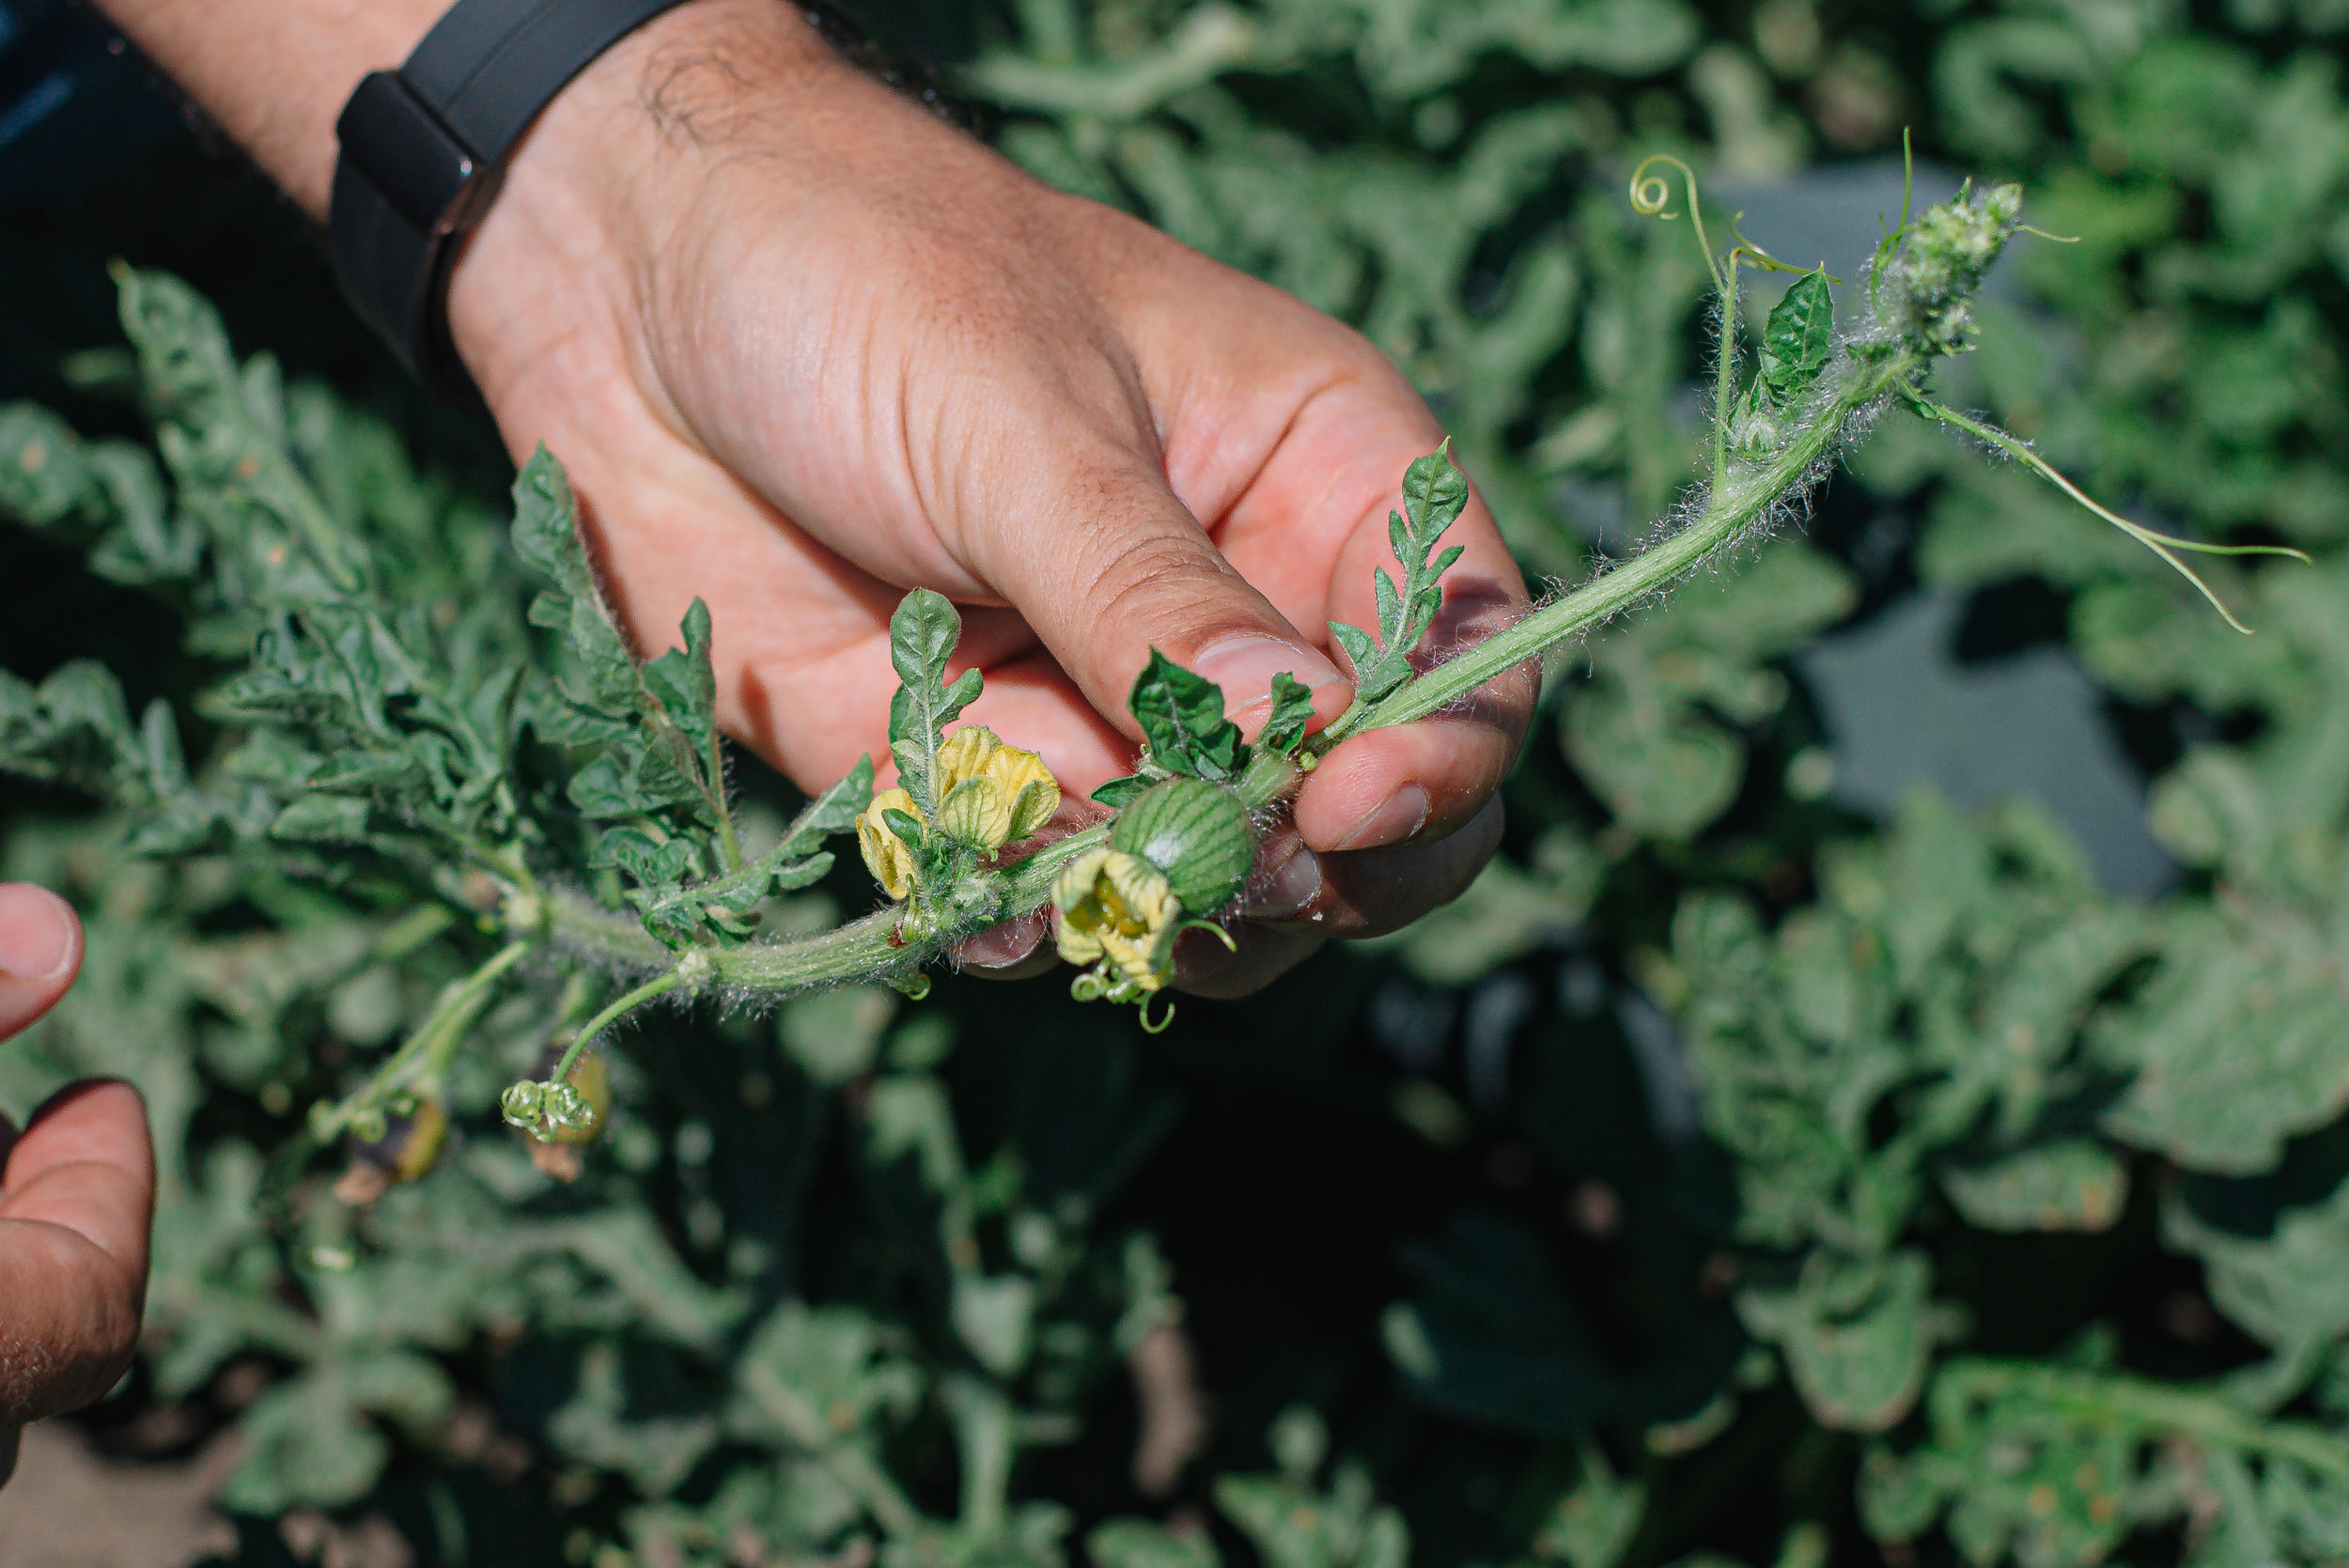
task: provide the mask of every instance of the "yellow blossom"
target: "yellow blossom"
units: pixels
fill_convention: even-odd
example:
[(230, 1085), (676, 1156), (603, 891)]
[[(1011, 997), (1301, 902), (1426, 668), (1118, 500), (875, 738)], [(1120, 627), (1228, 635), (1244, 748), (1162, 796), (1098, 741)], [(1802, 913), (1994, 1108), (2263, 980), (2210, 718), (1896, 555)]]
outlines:
[(893, 809), (919, 821), (921, 816), (910, 796), (903, 788), (893, 788), (877, 794), (855, 823), (861, 851), (867, 868), (893, 898), (905, 899), (911, 890), (914, 864), (911, 850), (888, 825), (883, 814)]
[(939, 826), (951, 837), (988, 852), (1037, 831), (1058, 809), (1061, 792), (1056, 781), (1036, 753), (1004, 744), (986, 726), (968, 726), (948, 737), (939, 749), (936, 786), (940, 801)]
[[(932, 783), (939, 803), (935, 825), (947, 838), (988, 854), (1036, 831), (1059, 810), (1060, 786), (1036, 753), (1007, 745), (985, 726), (968, 726), (950, 735), (940, 746)], [(883, 813), (894, 809), (926, 827), (933, 825), (904, 788), (894, 788), (877, 795), (856, 822), (861, 852), (868, 868), (893, 898), (904, 899), (912, 892), (915, 863), (911, 848), (889, 828)]]
[(1065, 960), (1082, 967), (1103, 959), (1120, 976), (1146, 993), (1159, 989), (1172, 973), (1174, 934), (1183, 911), (1163, 873), (1140, 857), (1099, 846), (1068, 862), (1055, 881), (1057, 951)]

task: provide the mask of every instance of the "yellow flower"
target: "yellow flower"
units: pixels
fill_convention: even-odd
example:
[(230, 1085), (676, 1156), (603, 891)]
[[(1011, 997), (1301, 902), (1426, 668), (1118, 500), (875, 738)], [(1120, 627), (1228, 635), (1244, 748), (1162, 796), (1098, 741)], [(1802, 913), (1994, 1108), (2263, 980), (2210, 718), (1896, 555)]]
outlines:
[(968, 726), (946, 737), (938, 753), (939, 827), (951, 837), (988, 853), (1034, 833), (1050, 818), (1060, 804), (1060, 786), (1036, 753), (1006, 745), (985, 726)]
[(1112, 849), (1097, 846), (1065, 865), (1054, 885), (1058, 954), (1067, 962), (1082, 967), (1101, 960), (1142, 991), (1159, 989), (1172, 973), (1174, 933), (1183, 911), (1163, 873), (1145, 860)]
[[(1060, 786), (1036, 753), (1006, 745), (985, 726), (968, 726), (948, 737), (939, 748), (934, 786), (940, 799), (936, 826), (951, 839), (987, 854), (1035, 832), (1059, 810)], [(894, 899), (908, 898), (913, 886), (914, 861), (911, 849), (888, 826), (883, 813), (893, 810), (930, 826), (906, 789), (896, 787), (879, 794), (855, 822), (861, 849), (867, 867)]]
[(901, 788), (893, 788), (876, 795), (855, 823), (860, 848), (866, 866), (894, 899), (905, 899), (912, 886), (913, 861), (911, 850), (888, 825), (883, 813), (893, 809), (919, 821), (920, 815), (910, 796)]

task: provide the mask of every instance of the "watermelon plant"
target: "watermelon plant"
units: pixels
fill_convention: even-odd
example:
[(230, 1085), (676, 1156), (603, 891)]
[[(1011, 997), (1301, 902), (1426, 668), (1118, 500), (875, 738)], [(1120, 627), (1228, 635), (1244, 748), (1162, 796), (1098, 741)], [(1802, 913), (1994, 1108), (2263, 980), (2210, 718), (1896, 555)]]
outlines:
[[(2077, 340), (1982, 289), (2021, 224), (2022, 187), (1999, 182), (1887, 220), (1847, 283), (1778, 260), (1698, 196), (1693, 137), (1625, 83), (1680, 84), (1725, 168), (1865, 76), (1882, 40), (1802, 5), (1763, 7), (1747, 49), (1673, 6), (1277, 4), (1252, 10), (1034, 4), (968, 79), (1009, 108), (1013, 154), (1361, 321), (1434, 396), (1456, 441), (1403, 474), (1376, 629), (1334, 628), (1358, 701), (1319, 731), (1297, 692), (1246, 737), (1206, 681), (1158, 658), (1131, 696), (1148, 747), (1096, 827), (1038, 846), (1061, 786), (1019, 739), (955, 722), (977, 691), (944, 599), (911, 595), (894, 623), (893, 788), (865, 766), (807, 802), (749, 774), (714, 730), (707, 613), (639, 660), (606, 613), (553, 456), (519, 476), (510, 523), (416, 466), (388, 426), (264, 356), (240, 362), (203, 300), (160, 272), (118, 273), (133, 362), (84, 358), (84, 383), (133, 390), (152, 442), (87, 436), (30, 404), (0, 412), (0, 506), (170, 615), (201, 678), (133, 719), (117, 676), (86, 661), (0, 685), (0, 762), (111, 807), (94, 819), (23, 818), (8, 868), (75, 892), (90, 919), (90, 971), (67, 1011), (0, 1061), (14, 1094), (71, 1072), (119, 1070), (148, 1089), (165, 1167), (149, 1360), (132, 1397), (235, 1415), (243, 1454), (224, 1494), (257, 1561), (294, 1517), (388, 1515), (419, 1554), (450, 1561), (1131, 1560), (1668, 1562), (1696, 1550), (1791, 1562), (1870, 1551), (2039, 1564), (2181, 1548), (2207, 1560), (2331, 1561), (2349, 1504), (2338, 1311), (2337, 837), (2349, 761), (2331, 744), (2338, 525), (2336, 239), (2322, 221), (2349, 171), (2306, 126), (2342, 124), (2337, 90), (2289, 42), (2322, 18), (2239, 19), (2266, 50), (2020, 7), (1938, 23), (1939, 145), (2030, 176), (2050, 215), (2021, 264)], [(2063, 590), (2079, 660), (2115, 693), (2186, 726), (2150, 810), (2186, 880), (2158, 904), (2102, 893), (2060, 829), (2024, 804), (1976, 817), (1920, 796), (1878, 831), (1836, 811), (1777, 660), (1851, 609), (1858, 574), (1789, 533), (1836, 461), (1885, 496), (1930, 486), (1906, 570), (1948, 584), (2031, 571)], [(1511, 849), (1461, 903), (1380, 950), (1257, 1002), (1187, 1005), (1161, 1043), (1175, 940), (1212, 940), (1298, 774), (1353, 734), (1444, 710), (1501, 672), (1563, 648), (1591, 669), (1512, 791)], [(1256, 1368), (1194, 1211), (1239, 1235), (1252, 1207), (1351, 1239), (1334, 1116), (1440, 1193), (1410, 1196), (1353, 1296), (1318, 1296)], [(1491, 642), (1430, 669), (1418, 662), (1470, 474), (1556, 592)], [(1179, 1194), (1137, 1197), (1187, 1145), (1168, 1079), (1280, 1103), (1293, 1164), (1203, 1152)], [(1071, 1001), (930, 978), (958, 939), (1026, 910), (1050, 910)], [(2106, 550), (2055, 459), (2178, 518), (2088, 506), (2153, 551)], [(1595, 489), (1659, 522), (1640, 549), (1559, 526)], [(2090, 157), (2047, 138), (2031, 78), (2052, 82)], [(1616, 178), (1561, 193), (1549, 171), (1581, 159)], [(1350, 1017), (1385, 1052), (1331, 1063)], [(1683, 395), (1694, 311), (1705, 391)], [(2035, 349), (2080, 358), (2068, 392)]]

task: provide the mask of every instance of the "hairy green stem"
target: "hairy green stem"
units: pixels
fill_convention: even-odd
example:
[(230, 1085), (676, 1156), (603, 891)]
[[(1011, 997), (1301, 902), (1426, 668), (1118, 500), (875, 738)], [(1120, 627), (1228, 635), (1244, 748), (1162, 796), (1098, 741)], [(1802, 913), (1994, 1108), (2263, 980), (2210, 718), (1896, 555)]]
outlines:
[[(1377, 704), (1358, 704), (1306, 743), (1305, 767), (1354, 734), (1424, 718), (1462, 700), (1486, 682), (1548, 652), (1670, 585), (1805, 485), (1843, 440), (1852, 416), (1910, 382), (1925, 360), (1913, 349), (1848, 359), (1849, 372), (1767, 461), (1740, 466), (1722, 461), (1700, 516), (1672, 536), (1466, 652), (1419, 675)], [(576, 1038), (554, 1079), (562, 1079), (591, 1034), (642, 1002), (672, 990), (714, 988), (777, 1000), (834, 986), (910, 975), (979, 930), (1044, 908), (1062, 866), (1108, 839), (1105, 824), (1063, 839), (994, 875), (994, 897), (977, 899), (952, 918), (925, 924), (913, 934), (904, 908), (895, 906), (801, 941), (701, 949), (677, 960), (635, 923), (568, 893), (526, 901), (516, 925), (537, 924), (552, 939), (630, 968), (664, 964), (663, 973), (614, 1002)], [(1300, 768), (1283, 758), (1262, 758), (1238, 780), (1237, 794), (1252, 812), (1272, 805), (1296, 787)]]
[(609, 1025), (644, 1004), (677, 988), (685, 981), (679, 967), (626, 993), (610, 1004), (579, 1029), (551, 1077), (551, 1082), (565, 1082), (588, 1044)]
[(1738, 270), (1734, 253), (1720, 284), (1721, 323), (1717, 338), (1715, 398), (1712, 424), (1712, 482), (1717, 488), (1724, 483), (1730, 472), (1731, 412), (1735, 394), (1738, 333)]
[[(1034, 912), (1049, 904), (1060, 868), (1109, 838), (1105, 824), (1057, 841), (996, 874), (996, 898), (909, 940), (905, 908), (894, 905), (831, 930), (792, 942), (697, 949), (679, 960), (626, 916), (602, 908), (577, 893), (559, 892), (540, 900), (525, 899), (509, 911), (509, 924), (529, 935), (520, 946), (541, 939), (630, 970), (663, 964), (662, 972), (621, 997), (581, 1030), (552, 1079), (562, 1082), (590, 1038), (641, 1003), (677, 989), (713, 989), (779, 1000), (839, 985), (881, 980), (916, 971), (958, 942), (998, 923)], [(1235, 791), (1252, 811), (1272, 806), (1295, 788), (1300, 770), (1284, 758), (1265, 757), (1245, 770)]]
[(1799, 491), (1817, 466), (1834, 452), (1851, 417), (1909, 380), (1924, 362), (1913, 349), (1853, 363), (1853, 372), (1828, 400), (1766, 464), (1726, 472), (1714, 487), (1700, 516), (1665, 540), (1569, 594), (1542, 606), (1503, 631), (1420, 675), (1381, 702), (1364, 706), (1315, 737), (1308, 749), (1319, 755), (1356, 733), (1420, 720), (1460, 701), (1488, 681), (1566, 643), (1674, 582), (1731, 541), (1787, 496)]
[(311, 1132), (322, 1141), (350, 1126), (362, 1116), (381, 1107), (417, 1061), (434, 1057), (459, 1038), (486, 1005), (495, 983), (533, 950), (533, 942), (518, 939), (506, 946), (465, 979), (447, 989), (427, 1019), (376, 1072), (366, 1086), (332, 1109), (322, 1105), (311, 1114)]
[(711, 785), (711, 799), (715, 811), (727, 874), (743, 869), (744, 861), (727, 794), (723, 738), (714, 727), (706, 747), (705, 764)]

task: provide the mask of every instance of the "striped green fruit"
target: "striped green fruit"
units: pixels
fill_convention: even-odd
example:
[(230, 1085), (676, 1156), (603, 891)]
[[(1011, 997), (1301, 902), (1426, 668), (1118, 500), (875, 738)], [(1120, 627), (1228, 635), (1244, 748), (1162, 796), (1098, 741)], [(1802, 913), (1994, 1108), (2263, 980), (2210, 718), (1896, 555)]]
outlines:
[(1188, 916), (1207, 917), (1221, 909), (1243, 888), (1253, 865), (1256, 845), (1245, 807), (1230, 791), (1199, 779), (1176, 778), (1154, 785), (1126, 806), (1112, 828), (1111, 847), (1150, 862), (1167, 877), (1170, 886)]

